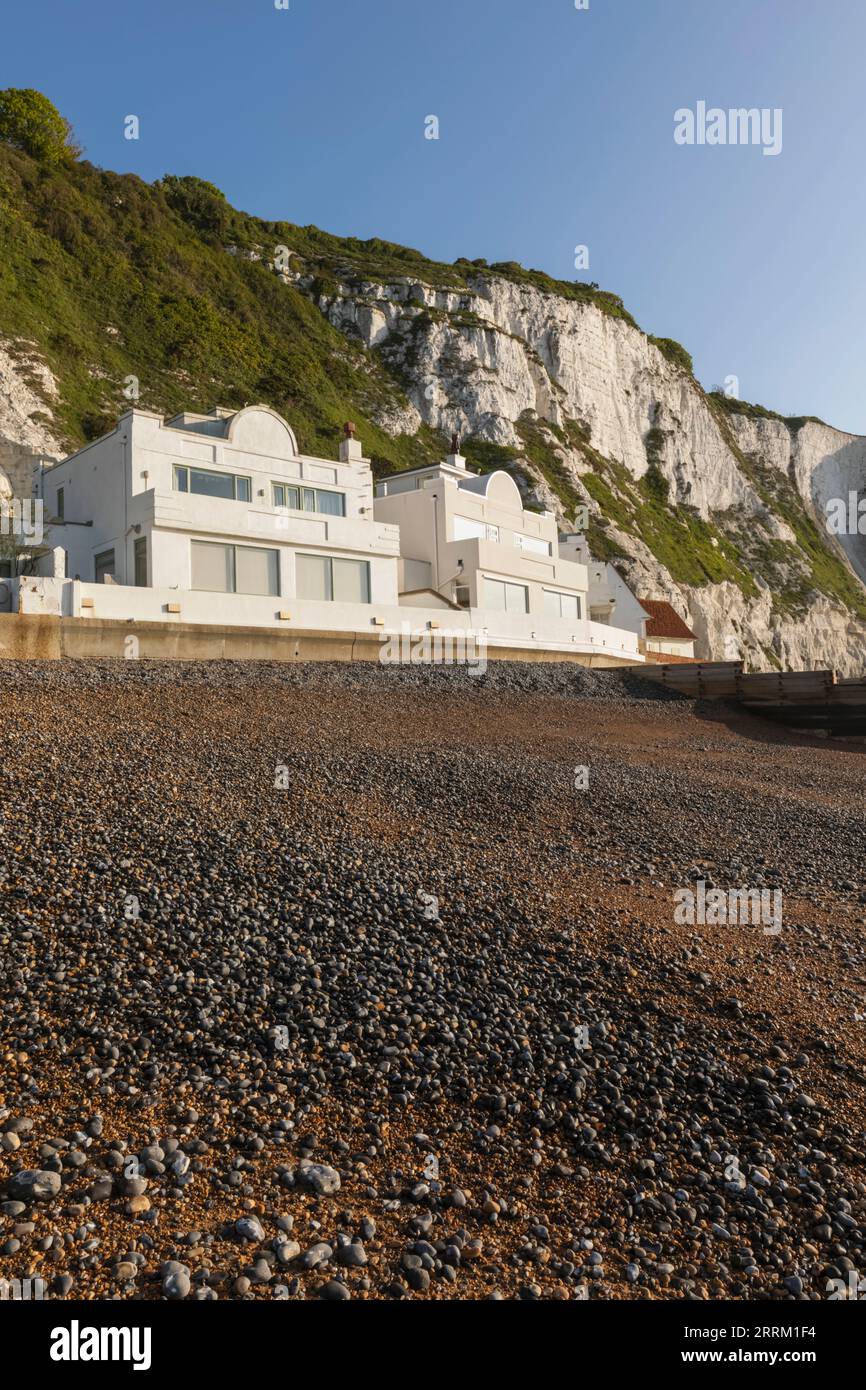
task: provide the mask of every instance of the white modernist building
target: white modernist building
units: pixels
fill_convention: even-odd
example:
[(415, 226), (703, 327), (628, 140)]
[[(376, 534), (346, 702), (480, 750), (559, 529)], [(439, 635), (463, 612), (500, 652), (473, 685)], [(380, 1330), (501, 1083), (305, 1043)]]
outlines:
[(184, 413), (168, 421), (145, 411), (129, 410), (113, 431), (42, 474), (41, 482), (51, 545), (63, 549), (63, 577), (87, 584), (168, 591), (182, 596), (186, 620), (257, 623), (266, 612), (271, 622), (278, 620), (278, 601), (284, 598), (351, 604), (397, 604), (398, 532), (376, 522), (371, 511), (372, 474), (358, 442), (347, 436), (334, 463), (302, 455), (289, 425), (272, 410), (258, 406), (234, 412), (217, 408), (207, 416)]
[(554, 515), (525, 510), (515, 483), (506, 472), (472, 475), (455, 446), (446, 462), (385, 478), (375, 489), (370, 464), (349, 425), (335, 461), (302, 454), (289, 424), (269, 408), (258, 405), (235, 411), (218, 408), (205, 415), (185, 412), (167, 421), (149, 411), (130, 409), (112, 431), (58, 464), (38, 467), (33, 490), (43, 502), (49, 551), (38, 577), (14, 580), (17, 611), (119, 620), (387, 634), (427, 628), (476, 633), (493, 646), (544, 647), (617, 660), (640, 660), (637, 634), (592, 619), (586, 560), (561, 554)]
[(560, 557), (555, 515), (525, 510), (518, 487), (508, 473), (500, 470), (478, 475), (469, 472), (454, 443), (446, 462), (393, 475), (376, 484), (375, 516), (399, 527), (401, 540), (401, 592), (404, 598), (423, 600), (431, 591), (462, 608), (496, 614), (499, 627), (523, 630), (529, 622), (551, 620), (573, 628), (587, 619), (588, 576), (586, 566)]

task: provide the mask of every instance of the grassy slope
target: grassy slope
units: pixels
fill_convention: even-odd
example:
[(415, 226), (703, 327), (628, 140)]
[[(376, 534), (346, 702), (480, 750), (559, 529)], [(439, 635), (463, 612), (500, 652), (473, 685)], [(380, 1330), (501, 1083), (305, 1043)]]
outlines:
[(228, 226), (207, 225), (207, 198), (199, 199), (200, 228), (193, 225), (190, 192), (182, 183), (150, 186), (134, 176), (118, 176), (82, 163), (68, 170), (44, 170), (27, 157), (0, 146), (0, 335), (37, 342), (61, 385), (62, 400), (56, 415), (65, 440), (72, 445), (101, 434), (130, 403), (123, 395), (124, 378), (133, 373), (140, 381), (141, 406), (161, 411), (236, 406), (263, 399), (289, 416), (304, 449), (331, 456), (343, 420), (355, 418), (367, 449), (382, 466), (399, 467), (441, 453), (442, 442), (426, 430), (412, 439), (393, 439), (372, 423), (372, 413), (406, 398), (374, 359), (328, 324), (311, 301), (260, 263), (225, 254), (223, 237), (236, 215), (215, 192), (213, 200)]

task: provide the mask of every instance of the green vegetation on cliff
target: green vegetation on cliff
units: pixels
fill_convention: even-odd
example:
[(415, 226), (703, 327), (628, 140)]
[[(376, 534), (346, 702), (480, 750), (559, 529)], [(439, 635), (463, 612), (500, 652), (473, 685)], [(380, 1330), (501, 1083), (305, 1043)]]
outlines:
[[(444, 441), (425, 428), (417, 435), (392, 438), (374, 422), (386, 412), (406, 406), (405, 394), (371, 354), (346, 339), (294, 285), (282, 283), (270, 264), (225, 252), (228, 244), (243, 245), (251, 220), (231, 209), (217, 189), (199, 180), (168, 178), (152, 186), (133, 175), (115, 175), (82, 162), (58, 167), (0, 143), (0, 337), (35, 343), (60, 383), (61, 398), (53, 413), (69, 447), (103, 433), (131, 403), (123, 389), (131, 376), (139, 381), (141, 407), (163, 412), (265, 401), (289, 417), (304, 450), (333, 455), (342, 422), (354, 418), (367, 451), (381, 467), (398, 468), (441, 455)], [(272, 262), (278, 238), (271, 237), (267, 250)], [(256, 224), (259, 241), (264, 239), (263, 224)]]

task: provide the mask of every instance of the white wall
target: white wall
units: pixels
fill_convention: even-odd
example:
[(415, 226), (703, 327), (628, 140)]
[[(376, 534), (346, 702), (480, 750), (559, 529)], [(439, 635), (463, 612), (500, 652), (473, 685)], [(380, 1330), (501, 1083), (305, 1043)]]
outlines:
[(580, 562), (587, 566), (590, 610), (595, 607), (602, 608), (612, 603), (611, 624), (634, 633), (640, 638), (644, 636), (647, 614), (623, 578), (611, 563), (595, 560), (591, 557), (586, 536), (581, 532), (560, 537), (558, 549), (563, 558)]
[(671, 638), (647, 638), (645, 650), (664, 654), (690, 657), (694, 656), (695, 641), (691, 640)]
[[(404, 607), (395, 604), (347, 604), (227, 594), (220, 595), (107, 584), (98, 585), (43, 578), (21, 578), (17, 583), (17, 611), (122, 621), (217, 625), (323, 631), (400, 633), (403, 624), (410, 623), (413, 631), (423, 630), (427, 622), (435, 622), (439, 631), (466, 631), (484, 635), (492, 645), (541, 646), (584, 653), (623, 655), (639, 661), (636, 637), (600, 624), (476, 610)], [(167, 613), (169, 604), (179, 604), (180, 613)], [(288, 621), (279, 619), (280, 610), (290, 614)], [(381, 626), (372, 619), (383, 619)]]
[[(114, 546), (119, 563), (118, 578), (124, 578), (125, 547), (123, 539), (127, 524), (128, 478), (124, 465), (127, 429), (124, 423), (129, 417), (125, 415), (114, 432), (44, 472), (41, 483), (46, 515), (46, 543), (67, 550), (69, 577), (79, 574), (84, 581), (94, 580), (94, 555)], [(58, 488), (64, 491), (65, 525), (50, 525), (50, 519), (56, 515)]]

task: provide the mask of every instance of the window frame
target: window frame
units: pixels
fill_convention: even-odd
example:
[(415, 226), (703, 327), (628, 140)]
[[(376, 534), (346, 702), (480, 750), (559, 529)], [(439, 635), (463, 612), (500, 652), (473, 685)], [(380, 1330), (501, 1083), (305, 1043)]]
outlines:
[(372, 602), (372, 575), (370, 561), (366, 559), (359, 559), (353, 556), (331, 555), (321, 555), (310, 552), (298, 552), (295, 556), (295, 589), (297, 598), (302, 598), (298, 593), (298, 577), (297, 560), (302, 559), (310, 559), (327, 562), (327, 580), (326, 587), (328, 591), (324, 598), (309, 600), (320, 602), (349, 602), (350, 600), (334, 599), (334, 563), (349, 563), (361, 567), (365, 575), (365, 586), (366, 597), (360, 602), (368, 607)]
[[(483, 574), (484, 583), (483, 596), (485, 601), (483, 606), (493, 612), (501, 612), (508, 613), (521, 612), (527, 615), (530, 611), (530, 602), (529, 585), (518, 580), (506, 579), (500, 576)], [(487, 602), (488, 593), (487, 584), (495, 584), (501, 586), (503, 590), (503, 604), (501, 608), (495, 607), (491, 608)], [(520, 590), (523, 592), (525, 607), (519, 610), (508, 607), (508, 589)]]
[[(346, 493), (337, 489), (330, 489), (314, 487), (301, 483), (276, 482), (272, 480), (271, 485), (272, 506), (289, 511), (295, 511), (305, 514), (346, 517)], [(322, 511), (319, 504), (320, 496), (336, 497), (339, 501), (340, 511)], [(296, 501), (295, 505), (288, 499), (291, 493), (295, 493)], [(278, 501), (278, 491), (282, 493), (286, 501)], [(307, 498), (312, 497), (313, 505), (307, 506)]]
[[(281, 568), (279, 557), (281, 548), (273, 546), (245, 546), (227, 542), (218, 541), (214, 542), (190, 539), (190, 591), (199, 593), (231, 594), (254, 598), (278, 598), (282, 596)], [(254, 551), (276, 556), (276, 588), (274, 593), (261, 594), (237, 589), (237, 554), (238, 550)], [(224, 589), (209, 589), (196, 587), (193, 582), (193, 546), (207, 546), (230, 552), (230, 563), (231, 587)]]
[[(98, 584), (104, 582), (104, 573), (110, 573), (116, 580), (116, 568), (117, 564), (116, 547), (112, 546), (94, 554), (93, 558), (94, 566), (94, 583)], [(100, 577), (99, 570), (99, 562), (110, 555), (111, 557), (112, 570), (103, 570), (103, 577)]]
[[(545, 616), (556, 617), (562, 620), (577, 621), (582, 621), (582, 607), (581, 598), (578, 594), (551, 588), (543, 585), (543, 603), (546, 603), (547, 594), (559, 599), (559, 614), (545, 612)], [(576, 605), (576, 614), (562, 614), (562, 603), (563, 599), (574, 600)]]
[[(172, 490), (190, 496), (202, 496), (217, 500), (232, 500), (250, 504), (252, 496), (252, 475), (244, 475), (216, 469), (203, 468), (189, 464), (173, 463), (173, 479)], [(212, 477), (227, 478), (232, 482), (232, 498), (218, 496), (213, 494), (194, 491), (191, 485), (191, 476), (194, 472)], [(239, 484), (245, 485), (246, 496), (239, 496)], [(185, 487), (178, 484), (181, 474), (185, 475)]]
[[(487, 522), (481, 519), (455, 513), (452, 518), (452, 534), (454, 542), (480, 540), (492, 543), (499, 543), (501, 539), (501, 530), (497, 524)], [(459, 527), (458, 523), (467, 528), (464, 535), (458, 534)]]
[[(148, 571), (149, 549), (147, 536), (135, 537), (133, 551), (134, 587), (148, 587)], [(144, 578), (143, 583), (139, 583), (139, 563), (142, 556), (143, 558)]]
[(514, 531), (513, 536), (515, 546), (523, 553), (531, 555), (543, 555), (549, 558), (552, 552), (552, 543), (541, 537), (536, 537), (520, 532)]

